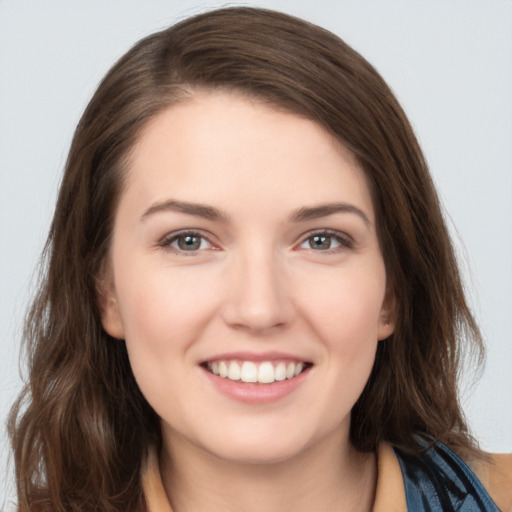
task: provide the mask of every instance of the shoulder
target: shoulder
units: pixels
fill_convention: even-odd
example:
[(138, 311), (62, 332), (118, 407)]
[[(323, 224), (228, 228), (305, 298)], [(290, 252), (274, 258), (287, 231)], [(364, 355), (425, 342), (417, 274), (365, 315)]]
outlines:
[(424, 510), (425, 503), (437, 510), (467, 512), (512, 512), (512, 456), (502, 455), (489, 455), (477, 461), (465, 461), (441, 443), (436, 443), (420, 454), (412, 454), (394, 447), (394, 451), (399, 463), (402, 474), (408, 509), (417, 511)]
[(474, 473), (481, 482), (495, 503), (502, 512), (512, 512), (512, 454), (488, 454), (488, 456), (484, 461), (469, 462), (469, 466)]

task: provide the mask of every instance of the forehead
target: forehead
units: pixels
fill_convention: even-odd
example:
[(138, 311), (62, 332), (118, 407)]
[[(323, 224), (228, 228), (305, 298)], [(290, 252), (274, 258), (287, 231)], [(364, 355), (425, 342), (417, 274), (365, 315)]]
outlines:
[(351, 152), (317, 123), (295, 114), (281, 111), (237, 93), (212, 92), (195, 94), (188, 99), (166, 109), (149, 122), (141, 134), (132, 152), (127, 177), (126, 194), (136, 194), (147, 201), (164, 199), (166, 195), (189, 201), (196, 201), (232, 207), (245, 202), (274, 203), (294, 209), (299, 203), (334, 202), (350, 199), (366, 209), (369, 217), (373, 217), (373, 209), (369, 190), (364, 173)]

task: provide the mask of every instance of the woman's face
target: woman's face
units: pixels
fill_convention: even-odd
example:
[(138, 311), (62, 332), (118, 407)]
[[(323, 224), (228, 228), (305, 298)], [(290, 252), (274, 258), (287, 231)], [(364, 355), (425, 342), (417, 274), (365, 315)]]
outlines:
[(234, 461), (268, 462), (289, 459), (325, 442), (348, 443), (350, 411), (363, 389), (373, 365), (377, 342), (392, 333), (392, 314), (386, 302), (386, 274), (376, 232), (376, 224), (370, 193), (363, 173), (350, 152), (314, 122), (273, 109), (238, 95), (225, 93), (204, 93), (164, 111), (147, 125), (134, 151), (116, 216), (110, 256), (111, 280), (105, 287), (110, 297), (102, 311), (104, 329), (116, 338), (125, 338), (133, 372), (142, 392), (161, 419), (165, 447), (188, 446)]

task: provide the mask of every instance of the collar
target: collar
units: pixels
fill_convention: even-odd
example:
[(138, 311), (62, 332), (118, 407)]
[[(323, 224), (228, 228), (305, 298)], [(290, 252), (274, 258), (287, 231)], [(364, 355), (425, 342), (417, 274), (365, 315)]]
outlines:
[[(407, 512), (407, 508), (404, 483), (399, 463), (392, 446), (386, 443), (380, 443), (377, 454), (378, 475), (376, 493), (373, 512)], [(512, 454), (489, 454), (486, 461), (470, 462), (469, 466), (484, 486), (499, 509), (505, 512), (512, 512)], [(173, 512), (162, 482), (159, 466), (158, 455), (155, 449), (151, 447), (148, 452), (148, 456), (142, 471), (142, 484), (147, 506), (147, 512)]]
[[(391, 446), (383, 442), (379, 447), (377, 455), (378, 473), (376, 496), (373, 512), (407, 512), (404, 486), (399, 463)], [(142, 484), (147, 506), (147, 512), (173, 512), (165, 491), (162, 481), (159, 467), (158, 456), (155, 449), (151, 447), (148, 453), (148, 457), (142, 473)]]

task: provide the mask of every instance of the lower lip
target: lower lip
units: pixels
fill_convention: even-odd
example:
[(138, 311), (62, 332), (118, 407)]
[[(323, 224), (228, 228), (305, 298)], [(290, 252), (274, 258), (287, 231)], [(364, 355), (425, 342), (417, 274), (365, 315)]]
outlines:
[(239, 381), (233, 381), (227, 378), (223, 378), (213, 374), (204, 368), (201, 368), (206, 376), (219, 392), (228, 397), (237, 401), (252, 404), (262, 404), (271, 403), (279, 400), (294, 392), (305, 380), (311, 368), (307, 369), (297, 376), (291, 379), (287, 379), (283, 381), (277, 381), (268, 384), (254, 383), (246, 383)]

